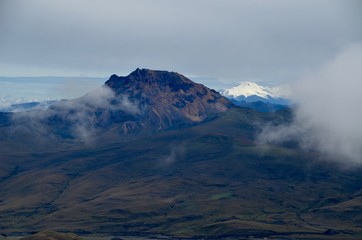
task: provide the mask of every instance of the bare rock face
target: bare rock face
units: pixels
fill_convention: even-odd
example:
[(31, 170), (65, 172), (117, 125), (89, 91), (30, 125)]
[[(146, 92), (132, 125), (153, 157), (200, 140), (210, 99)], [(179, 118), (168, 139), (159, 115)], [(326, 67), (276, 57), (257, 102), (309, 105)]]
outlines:
[(157, 130), (162, 130), (195, 125), (226, 111), (232, 107), (232, 103), (215, 91), (208, 88), (200, 84), (196, 84), (189, 79), (180, 74), (174, 72), (160, 71), (156, 71), (145, 69), (137, 69), (129, 75), (125, 77), (120, 77), (112, 75), (105, 85), (112, 89), (116, 95), (116, 99), (126, 99), (138, 108), (139, 119), (133, 123), (138, 127)]

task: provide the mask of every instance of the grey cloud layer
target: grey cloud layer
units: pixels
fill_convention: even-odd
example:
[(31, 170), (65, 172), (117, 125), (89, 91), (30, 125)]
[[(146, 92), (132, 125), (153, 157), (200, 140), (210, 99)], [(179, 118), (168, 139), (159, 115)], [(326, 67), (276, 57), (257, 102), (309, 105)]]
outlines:
[(238, 81), (242, 78), (255, 79), (269, 79), (285, 81), (298, 77), (308, 69), (312, 69), (336, 54), (344, 45), (362, 40), (362, 32), (360, 28), (361, 16), (360, 12), (361, 2), (349, 0), (345, 1), (260, 1), (211, 1), (207, 0), (191, 1), (170, 1), (166, 0), (140, 1), (92, 1), (36, 0), (28, 1), (14, 0), (0, 2), (2, 10), (0, 17), (0, 74), (24, 75), (75, 74), (107, 76), (112, 73), (126, 74), (137, 67), (143, 67), (178, 71), (188, 75), (207, 76)]

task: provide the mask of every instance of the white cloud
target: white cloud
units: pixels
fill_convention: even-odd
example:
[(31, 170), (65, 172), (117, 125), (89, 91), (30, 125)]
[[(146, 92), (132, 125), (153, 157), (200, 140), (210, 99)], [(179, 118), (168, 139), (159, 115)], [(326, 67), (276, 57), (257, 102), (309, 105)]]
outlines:
[(32, 99), (20, 98), (16, 98), (9, 96), (0, 96), (0, 111), (2, 111), (7, 108), (14, 104), (18, 104), (21, 103), (37, 101), (37, 99)]
[(280, 142), (285, 140), (298, 139), (303, 148), (317, 150), (332, 159), (345, 162), (362, 164), (362, 64), (362, 44), (354, 44), (346, 49), (337, 57), (323, 66), (320, 71), (310, 74), (297, 83), (293, 87), (293, 98), (298, 103), (298, 107), (296, 111), (295, 119), (291, 124), (274, 127), (269, 127), (264, 130), (260, 137), (262, 141)]
[(132, 115), (136, 115), (141, 114), (140, 105), (136, 102), (131, 102), (127, 95), (118, 95), (110, 88), (105, 85), (77, 99), (60, 102), (48, 111), (45, 116), (58, 116), (69, 122), (69, 127), (71, 128), (73, 136), (78, 138), (85, 142), (92, 142), (100, 130), (104, 130), (99, 124), (103, 125), (102, 121), (109, 122), (110, 118), (109, 114), (112, 112), (120, 115), (119, 111)]
[(282, 98), (288, 98), (286, 99), (292, 98), (292, 90), (290, 86), (291, 85), (284, 84), (282, 85), (271, 87), (266, 87), (267, 90), (274, 96)]
[[(92, 143), (96, 136), (109, 127), (112, 123), (111, 114), (122, 114), (137, 115), (142, 113), (137, 102), (130, 101), (126, 95), (118, 95), (110, 88), (106, 86), (103, 86), (79, 98), (71, 100), (62, 100), (52, 105), (45, 111), (36, 111), (20, 112), (12, 116), (16, 126), (20, 123), (26, 122), (25, 126), (27, 130), (32, 129), (42, 130), (42, 132), (58, 132), (58, 131), (66, 136), (71, 136), (86, 143)], [(48, 137), (46, 134), (42, 137)]]

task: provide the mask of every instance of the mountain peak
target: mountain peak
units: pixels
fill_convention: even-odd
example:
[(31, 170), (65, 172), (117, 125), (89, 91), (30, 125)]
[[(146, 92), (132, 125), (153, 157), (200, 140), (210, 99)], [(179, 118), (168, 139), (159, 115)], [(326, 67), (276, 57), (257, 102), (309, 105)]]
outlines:
[(222, 90), (220, 91), (222, 95), (228, 98), (232, 101), (238, 105), (245, 102), (255, 102), (259, 101), (264, 102), (275, 104), (288, 105), (289, 101), (284, 96), (288, 94), (289, 90), (286, 86), (267, 87), (261, 86), (256, 83), (248, 81), (245, 81), (236, 86), (229, 89)]
[(263, 87), (253, 82), (245, 81), (246, 82), (241, 82), (238, 86), (225, 90), (221, 91), (224, 96), (235, 98), (242, 96), (246, 98), (254, 95), (263, 98), (274, 97), (272, 93), (265, 87)]
[(104, 84), (109, 87), (117, 94), (126, 94), (131, 100), (144, 101), (156, 105), (164, 104), (162, 107), (167, 107), (175, 101), (181, 103), (176, 105), (194, 105), (195, 100), (199, 100), (196, 102), (201, 102), (206, 101), (207, 105), (213, 105), (210, 103), (222, 102), (222, 105), (229, 106), (230, 102), (218, 93), (192, 81), (184, 76), (176, 72), (172, 72), (157, 70), (143, 69), (137, 68), (137, 69), (125, 77), (114, 75)]
[(171, 72), (160, 70), (153, 70), (145, 68), (137, 68), (137, 69), (130, 73), (129, 76), (142, 76), (142, 77), (144, 76), (158, 74), (163, 73), (176, 74), (178, 73)]
[(184, 76), (178, 73), (158, 70), (142, 69), (138, 68), (128, 75), (124, 77), (120, 77), (116, 75), (112, 75), (108, 81), (104, 84), (117, 92), (121, 92), (127, 90), (125, 89), (146, 88), (151, 87), (155, 89), (159, 89), (163, 91), (170, 89), (175, 92), (175, 91), (186, 90), (196, 84), (191, 81)]
[[(144, 69), (137, 69), (126, 76), (118, 76), (113, 74), (105, 84), (104, 91), (91, 93), (77, 100), (71, 102), (71, 106), (82, 106), (84, 101), (86, 105), (77, 111), (87, 110), (87, 117), (90, 113), (90, 118), (83, 121), (96, 126), (103, 132), (112, 129), (117, 129), (122, 133), (126, 134), (133, 133), (150, 132), (188, 127), (196, 125), (213, 118), (217, 117), (222, 113), (226, 111), (234, 105), (228, 100), (217, 92), (194, 82), (182, 75), (174, 72)], [(63, 116), (69, 116), (68, 112), (56, 115)], [(72, 124), (64, 121), (66, 127)], [(68, 111), (66, 107), (62, 107), (64, 111)], [(93, 111), (95, 111), (97, 116), (93, 116)]]
[(130, 73), (129, 76), (137, 77), (140, 76), (144, 76), (154, 74), (152, 73), (156, 72), (155, 70), (145, 69), (137, 68), (137, 69)]

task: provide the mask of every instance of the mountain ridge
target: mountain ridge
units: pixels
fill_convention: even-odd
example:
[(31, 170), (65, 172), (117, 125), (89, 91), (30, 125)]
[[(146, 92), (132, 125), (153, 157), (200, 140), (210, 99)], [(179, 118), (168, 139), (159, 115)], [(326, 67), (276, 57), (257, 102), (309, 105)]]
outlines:
[(158, 70), (142, 69), (138, 68), (127, 76), (123, 77), (119, 77), (116, 75), (112, 75), (105, 85), (111, 88), (117, 97), (125, 94), (130, 102), (137, 102), (141, 109), (141, 112), (146, 112), (147, 117), (160, 129), (172, 128), (172, 125), (184, 124), (189, 125), (200, 123), (207, 119), (225, 111), (234, 105), (218, 93), (200, 84), (195, 83), (179, 73)]

